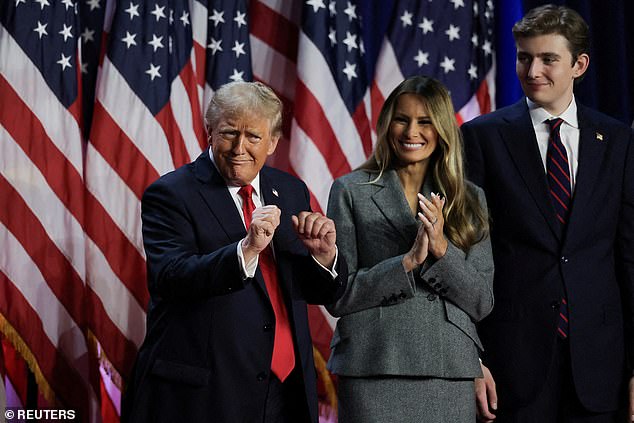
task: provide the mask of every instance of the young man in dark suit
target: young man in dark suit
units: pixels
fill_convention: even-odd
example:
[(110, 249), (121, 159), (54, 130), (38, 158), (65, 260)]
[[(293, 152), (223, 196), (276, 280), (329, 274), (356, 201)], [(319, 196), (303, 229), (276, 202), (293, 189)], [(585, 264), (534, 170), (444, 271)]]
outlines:
[[(632, 403), (632, 371), (627, 357), (634, 349), (634, 339), (631, 334), (634, 276), (634, 142), (631, 128), (576, 102), (573, 91), (574, 83), (581, 78), (589, 65), (589, 35), (587, 25), (577, 13), (566, 7), (547, 5), (532, 10), (512, 28), (517, 50), (517, 74), (526, 97), (515, 104), (464, 124), (463, 131), (469, 178), (484, 189), (490, 210), (495, 271), (494, 284), (495, 306), (492, 314), (479, 325), (479, 331), (485, 350), (482, 360), (485, 377), (475, 383), (480, 420), (500, 422), (615, 422), (619, 411), (625, 408), (629, 382), (629, 402)], [(634, 413), (630, 404), (628, 417)]]
[(345, 290), (347, 271), (343, 257), (337, 257), (335, 226), (331, 219), (310, 211), (308, 189), (299, 179), (264, 165), (266, 158), (273, 153), (282, 130), (282, 103), (271, 89), (259, 83), (236, 82), (218, 88), (205, 115), (210, 146), (197, 160), (162, 177), (147, 189), (142, 200), (143, 239), (147, 256), (149, 289), (151, 296), (146, 337), (138, 356), (131, 382), (124, 399), (123, 420), (133, 422), (318, 422), (316, 380), (306, 303), (333, 303)]

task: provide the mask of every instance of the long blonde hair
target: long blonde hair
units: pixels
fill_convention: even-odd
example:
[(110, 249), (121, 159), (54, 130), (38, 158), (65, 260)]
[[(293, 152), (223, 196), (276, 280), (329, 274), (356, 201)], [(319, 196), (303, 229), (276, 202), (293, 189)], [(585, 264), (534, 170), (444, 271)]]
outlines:
[(387, 98), (380, 112), (377, 124), (377, 142), (373, 155), (359, 168), (378, 172), (378, 180), (386, 169), (397, 169), (397, 160), (388, 135), (398, 97), (404, 93), (417, 94), (426, 105), (431, 121), (439, 136), (437, 148), (431, 158), (430, 166), (433, 183), (447, 200), (443, 212), (445, 223), (444, 230), (447, 237), (453, 244), (466, 252), (470, 247), (488, 234), (489, 227), (486, 212), (482, 208), (474, 191), (467, 189), (464, 175), (462, 137), (455, 118), (455, 112), (448, 91), (440, 81), (426, 76), (414, 76), (405, 80), (396, 87)]

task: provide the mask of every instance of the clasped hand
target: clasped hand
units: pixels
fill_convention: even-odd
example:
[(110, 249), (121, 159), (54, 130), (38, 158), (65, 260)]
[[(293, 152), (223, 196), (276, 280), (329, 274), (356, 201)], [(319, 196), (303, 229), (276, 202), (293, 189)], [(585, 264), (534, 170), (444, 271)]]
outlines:
[[(325, 267), (330, 268), (334, 262), (336, 251), (335, 245), (336, 241), (336, 234), (334, 222), (320, 213), (303, 211), (296, 216), (292, 216), (293, 226), (298, 236), (314, 258)], [(269, 245), (280, 222), (281, 210), (273, 204), (256, 208), (253, 212), (247, 235), (242, 243), (243, 253), (247, 262), (261, 252)]]
[(444, 224), (444, 217), (442, 212), (446, 199), (434, 193), (431, 194), (431, 201), (419, 193), (418, 196), (420, 210), (417, 215), (422, 224), (419, 226), (416, 238), (410, 250), (404, 255), (403, 264), (407, 271), (411, 271), (424, 262), (430, 252), (437, 259), (442, 257), (447, 252), (448, 244), (443, 232)]

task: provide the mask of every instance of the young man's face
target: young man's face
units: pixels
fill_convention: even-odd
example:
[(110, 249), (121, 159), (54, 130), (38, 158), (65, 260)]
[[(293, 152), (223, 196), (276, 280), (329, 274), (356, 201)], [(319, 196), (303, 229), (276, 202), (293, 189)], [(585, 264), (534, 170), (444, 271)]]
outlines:
[(574, 80), (586, 71), (589, 61), (588, 54), (581, 54), (574, 62), (565, 37), (559, 34), (548, 34), (531, 37), (518, 38), (516, 42), (517, 52), (516, 71), (523, 90), (527, 97), (554, 115), (558, 115), (564, 111), (572, 100)]

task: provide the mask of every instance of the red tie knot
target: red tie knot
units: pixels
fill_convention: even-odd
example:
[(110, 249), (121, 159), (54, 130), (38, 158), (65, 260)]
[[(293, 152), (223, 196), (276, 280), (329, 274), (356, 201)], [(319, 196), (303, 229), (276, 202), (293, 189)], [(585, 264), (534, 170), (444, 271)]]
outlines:
[(252, 194), (254, 190), (253, 186), (249, 184), (249, 185), (242, 186), (239, 190), (238, 193), (243, 199), (248, 199), (252, 198)]

